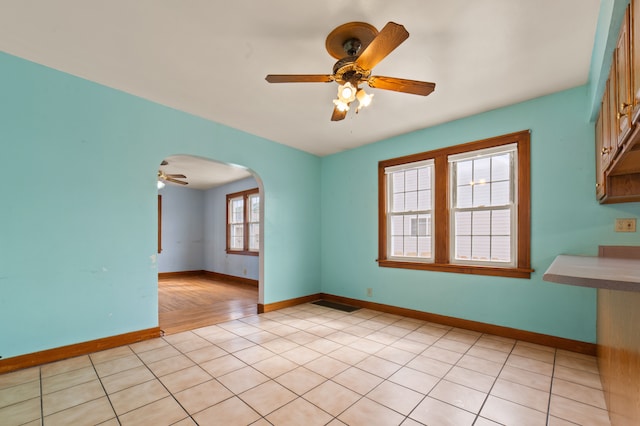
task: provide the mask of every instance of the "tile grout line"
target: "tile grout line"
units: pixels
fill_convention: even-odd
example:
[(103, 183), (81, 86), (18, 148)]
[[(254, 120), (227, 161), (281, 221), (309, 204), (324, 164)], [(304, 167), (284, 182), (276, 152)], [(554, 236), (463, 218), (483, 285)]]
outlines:
[[(334, 420), (338, 420), (338, 416), (342, 414), (352, 406), (365, 397), (364, 395), (360, 395), (360, 397), (350, 405), (336, 415), (330, 413), (308, 400), (302, 395), (298, 395), (296, 392), (275, 380), (276, 379), (268, 376), (271, 382), (272, 381), (283, 387), (294, 394), (297, 397), (293, 400), (276, 409), (267, 414), (268, 415), (291, 403), (297, 399), (300, 398), (332, 417), (332, 421)], [(326, 339), (326, 337), (327, 336), (319, 336), (313, 333), (310, 333), (305, 330), (300, 328), (296, 326), (292, 326), (286, 323), (280, 321), (276, 319), (275, 321), (279, 323), (284, 326), (288, 326), (296, 329), (300, 332), (305, 332), (311, 334), (317, 338), (316, 340), (322, 339)], [(339, 386), (343, 386), (340, 384), (335, 382), (330, 378), (321, 375), (325, 380), (321, 383), (307, 390), (305, 393), (306, 394), (317, 388), (323, 384), (330, 381), (330, 382), (334, 383)], [(306, 345), (302, 345), (288, 338), (288, 336), (279, 336), (279, 337), (289, 341), (295, 343), (300, 347), (306, 347)], [(250, 407), (255, 410), (255, 409), (245, 401), (238, 395), (233, 394)], [(336, 332), (344, 331), (343, 330), (334, 328), (329, 326), (325, 326), (334, 330), (334, 334)], [(313, 370), (310, 370), (304, 366), (306, 364), (298, 364), (298, 368), (304, 368), (308, 370), (313, 372)], [(341, 345), (340, 349), (349, 346), (338, 342), (333, 342)], [(321, 355), (317, 359), (323, 356), (328, 356), (330, 355), (318, 352)], [(288, 317), (292, 317), (298, 319), (298, 317), (292, 315), (284, 314)], [(266, 418), (266, 416), (261, 416), (261, 418), (270, 423)], [(339, 319), (335, 318), (332, 318), (331, 321), (326, 321), (329, 322)], [(262, 374), (265, 374), (258, 370), (254, 368), (254, 369)], [(342, 361), (332, 357), (331, 358), (338, 361)], [(321, 324), (313, 323), (319, 325), (324, 325), (325, 323)], [(274, 354), (277, 356), (281, 356), (281, 354)], [(353, 364), (351, 367), (355, 367)], [(346, 332), (350, 335), (351, 333)], [(331, 339), (327, 339), (328, 340), (332, 341)], [(258, 345), (262, 347), (259, 343)], [(268, 350), (270, 349), (264, 348)], [(282, 375), (287, 373), (283, 373)], [(254, 388), (250, 388), (249, 390)], [(349, 316), (351, 315), (346, 315)], [(314, 321), (309, 321), (312, 322)], [(239, 336), (242, 337), (244, 336)], [(357, 337), (359, 336), (354, 336)], [(296, 361), (291, 361), (294, 362)]]
[[(99, 399), (103, 397), (99, 397), (97, 398), (91, 399), (65, 408), (48, 414), (47, 417), (60, 413)], [(40, 380), (41, 396), (40, 394), (42, 423), (44, 424), (44, 396), (42, 393), (43, 386), (42, 383), (42, 371), (39, 365), (40, 371)], [(89, 381), (73, 385), (66, 388), (56, 390), (49, 393), (49, 394), (53, 394), (61, 392), (75, 387), (84, 385), (91, 382)], [(92, 364), (92, 367), (96, 373), (96, 377), (104, 391), (100, 378), (95, 370), (95, 366), (93, 366), (93, 362), (88, 354), (87, 356)], [(62, 373), (57, 373), (49, 377), (54, 377), (60, 375), (68, 373), (67, 371)], [(71, 371), (79, 370), (77, 368)], [(105, 396), (107, 395), (105, 390)]]
[[(196, 425), (198, 424), (192, 416), (184, 406), (178, 401), (173, 392), (170, 391), (162, 381), (156, 374), (139, 355), (137, 352), (130, 348), (136, 356), (153, 376), (163, 387), (187, 414), (188, 418), (192, 420)], [(197, 363), (177, 348), (171, 343), (164, 338), (164, 336), (159, 337), (171, 347), (176, 350), (182, 355), (187, 357), (204, 371), (208, 374), (210, 374), (200, 367), (199, 363)], [(156, 400), (130, 411), (131, 412), (148, 405), (159, 400)], [(182, 371), (191, 367), (186, 367), (181, 369), (174, 372), (167, 374), (172, 374), (179, 371)], [(187, 331), (201, 338), (191, 330)], [(159, 362), (163, 360), (158, 360), (154, 362)], [(173, 357), (171, 357), (162, 359), (169, 359)], [(179, 422), (185, 419), (182, 419), (177, 421)], [(216, 379), (213, 376), (212, 379)], [(184, 390), (189, 389), (188, 387)], [(150, 349), (153, 350), (155, 349)], [(133, 385), (136, 386), (138, 385)], [(198, 385), (193, 385), (196, 386)]]
[(44, 399), (43, 391), (42, 374), (42, 370), (41, 366), (38, 366), (38, 372), (40, 391), (40, 424), (44, 426), (44, 405), (43, 401)]
[[(478, 411), (474, 420), (474, 425), (480, 417), (480, 413), (481, 413), (489, 397), (500, 375), (504, 369), (509, 358), (513, 352), (517, 344), (518, 340), (514, 340), (513, 344), (497, 374), (495, 377), (491, 386), (487, 392), (486, 396)], [(492, 419), (488, 419), (496, 423), (499, 423)], [(480, 337), (487, 335), (485, 332)]]
[(119, 425), (121, 425), (121, 423), (119, 419), (119, 417), (114, 407), (107, 391), (103, 384), (102, 379), (96, 369), (95, 364), (93, 360), (90, 355), (87, 355), (98, 380), (99, 380), (101, 386), (106, 396), (113, 411), (115, 418)]
[[(359, 398), (351, 404), (343, 409), (341, 412), (334, 416), (333, 414), (329, 413), (325, 410), (308, 400), (302, 395), (298, 395), (297, 393), (276, 381), (275, 378), (270, 378), (270, 380), (274, 381), (282, 386), (286, 389), (292, 392), (297, 396), (296, 399), (301, 398), (315, 407), (331, 416), (333, 420), (340, 420), (337, 418), (360, 401), (366, 397), (366, 394), (364, 395), (358, 393), (350, 389), (345, 387), (347, 389), (352, 391), (359, 395)], [(339, 386), (344, 386), (340, 384), (325, 376), (322, 376), (325, 380), (321, 383), (307, 390), (305, 393), (306, 394), (317, 388), (323, 384), (327, 382), (331, 382)], [(365, 336), (363, 337), (352, 334), (347, 331), (343, 329), (336, 329), (330, 326), (326, 326), (331, 328), (336, 332), (343, 332), (351, 335), (358, 338), (356, 341), (367, 338)], [(328, 357), (338, 361), (342, 361), (329, 355), (331, 352), (326, 354), (324, 353), (320, 353), (320, 357), (324, 356), (328, 356)], [(371, 356), (375, 356), (376, 353), (383, 349), (380, 349), (373, 353), (369, 353), (360, 351), (368, 355), (365, 359)], [(320, 339), (325, 339), (329, 340), (333, 342), (333, 340), (329, 339), (325, 336), (318, 336), (313, 333), (309, 333)], [(337, 342), (334, 342), (341, 345), (340, 349), (346, 347), (350, 347), (350, 345)], [(352, 367), (357, 369), (366, 373), (370, 373), (357, 367), (356, 365), (351, 365), (347, 369)], [(356, 324), (350, 324), (349, 328), (368, 320), (363, 320)], [(291, 326), (299, 330), (299, 331), (306, 332), (305, 330), (300, 328), (296, 326)], [(374, 388), (375, 389), (387, 380), (387, 379), (380, 377), (384, 380)], [(304, 364), (298, 364), (297, 368), (301, 367), (307, 369), (309, 368), (304, 367)], [(403, 414), (398, 412), (398, 414), (402, 415), (406, 421), (407, 416)], [(279, 323), (285, 325), (289, 325), (279, 321), (275, 320)], [(375, 332), (380, 330), (371, 330), (370, 334)], [(278, 409), (272, 411), (270, 414), (283, 407), (278, 407)], [(339, 321), (339, 318), (333, 318), (332, 321), (334, 320)], [(385, 348), (390, 346), (390, 344), (385, 344)], [(292, 402), (292, 401), (282, 406), (284, 407)], [(390, 409), (395, 412), (397, 411), (385, 406), (385, 407)], [(286, 337), (282, 337), (287, 340), (292, 341)], [(297, 318), (296, 316), (288, 315), (286, 316), (291, 316)], [(261, 417), (268, 421), (264, 416)], [(391, 323), (386, 325), (388, 326), (394, 323)], [(398, 337), (394, 342), (400, 339)], [(349, 317), (352, 315), (344, 315)], [(368, 395), (373, 389), (367, 393)], [(304, 347), (306, 345), (299, 345)], [(358, 349), (352, 348), (350, 348), (356, 350)], [(314, 370), (308, 370), (313, 371)]]
[(549, 425), (551, 414), (551, 410), (550, 412), (552, 394), (553, 388), (553, 384), (555, 376), (556, 363), (557, 359), (557, 350), (558, 349), (554, 350), (554, 360), (552, 370), (551, 378), (549, 388), (549, 396), (548, 400), (547, 407), (546, 426), (550, 426)]
[[(434, 388), (438, 386), (438, 385), (451, 370), (453, 366), (457, 365), (457, 361), (456, 364), (452, 364), (452, 365), (443, 376), (444, 377), (438, 377), (438, 380), (431, 389), (427, 392), (426, 392), (424, 396), (420, 401), (406, 416), (405, 420), (410, 418), (412, 420), (417, 421), (410, 417), (413, 412), (429, 397), (429, 395)], [(412, 361), (416, 359), (417, 357), (421, 356), (422, 353), (434, 345), (439, 341), (445, 337), (450, 331), (454, 329), (452, 326), (451, 328), (447, 329), (446, 333), (443, 334), (439, 337), (432, 343), (427, 346), (423, 351), (418, 354), (410, 361), (407, 364)], [(436, 399), (436, 400), (452, 406), (456, 408), (460, 408), (446, 402)], [(471, 346), (463, 354), (463, 355), (467, 353)], [(406, 368), (410, 368), (412, 367), (408, 367)], [(426, 373), (424, 374), (428, 374), (430, 373)], [(424, 324), (428, 324), (428, 321), (427, 323)], [(419, 326), (418, 329), (420, 328)]]

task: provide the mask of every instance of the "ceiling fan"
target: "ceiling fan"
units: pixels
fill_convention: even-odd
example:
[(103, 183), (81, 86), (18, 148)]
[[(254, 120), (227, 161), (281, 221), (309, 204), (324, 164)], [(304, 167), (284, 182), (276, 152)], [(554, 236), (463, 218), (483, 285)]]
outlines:
[[(158, 170), (158, 177), (159, 181), (166, 181), (182, 185), (188, 185), (188, 182), (182, 181), (178, 179), (186, 179), (186, 176), (182, 174), (166, 174), (163, 170)], [(165, 160), (161, 161), (161, 166), (165, 166), (169, 163)]]
[(435, 88), (435, 83), (389, 77), (371, 75), (372, 68), (381, 61), (409, 37), (409, 34), (402, 25), (389, 21), (380, 32), (370, 24), (362, 22), (349, 22), (334, 29), (326, 38), (326, 48), (330, 55), (338, 60), (333, 67), (333, 74), (318, 74), (296, 75), (270, 74), (265, 77), (269, 83), (284, 83), (335, 82), (339, 83), (338, 98), (333, 100), (334, 108), (331, 120), (338, 121), (345, 118), (351, 102), (357, 99), (359, 104), (355, 112), (371, 103), (373, 94), (367, 94), (358, 85), (365, 82), (372, 88), (388, 90), (425, 96), (430, 94)]

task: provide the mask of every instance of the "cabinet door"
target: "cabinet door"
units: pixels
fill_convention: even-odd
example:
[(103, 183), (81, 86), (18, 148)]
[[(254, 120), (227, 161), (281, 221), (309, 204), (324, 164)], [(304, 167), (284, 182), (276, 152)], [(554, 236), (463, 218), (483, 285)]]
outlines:
[(604, 110), (604, 103), (603, 101), (601, 108), (595, 127), (596, 157), (596, 196), (597, 200), (601, 200), (606, 195), (605, 178), (604, 170), (602, 162), (603, 158), (601, 153), (604, 146), (604, 141), (605, 133), (609, 130), (604, 127), (603, 123), (608, 114), (608, 112)]
[[(614, 56), (616, 80), (616, 101), (615, 105), (617, 125), (618, 129), (617, 145), (622, 145), (631, 131), (632, 106), (631, 93), (631, 72), (630, 49), (630, 34), (629, 29), (630, 9), (628, 7), (621, 27), (616, 50)], [(611, 157), (615, 157), (615, 152), (611, 152)]]
[[(618, 130), (616, 113), (617, 113), (616, 105), (615, 86), (615, 60), (612, 67), (612, 71), (608, 80), (605, 86), (601, 110), (603, 123), (603, 134), (602, 147), (598, 153), (600, 159), (603, 172), (605, 173), (616, 151), (619, 131)], [(615, 59), (615, 51), (614, 58)]]
[(630, 18), (629, 23), (630, 41), (631, 63), (631, 94), (633, 97), (633, 108), (632, 123), (635, 124), (640, 120), (640, 0), (633, 0), (630, 5)]

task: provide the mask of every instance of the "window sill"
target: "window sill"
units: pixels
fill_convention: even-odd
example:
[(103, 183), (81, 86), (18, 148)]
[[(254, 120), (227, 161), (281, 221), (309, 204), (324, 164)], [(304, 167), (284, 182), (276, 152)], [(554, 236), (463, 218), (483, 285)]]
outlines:
[(524, 278), (529, 279), (531, 274), (534, 270), (529, 268), (506, 268), (483, 266), (469, 265), (447, 264), (407, 262), (382, 259), (377, 259), (379, 267), (386, 267), (406, 269), (425, 270), (454, 273), (495, 276), (514, 278)]
[(259, 256), (259, 252), (251, 251), (230, 250), (229, 250), (227, 248), (226, 253), (229, 254), (245, 255), (250, 256)]

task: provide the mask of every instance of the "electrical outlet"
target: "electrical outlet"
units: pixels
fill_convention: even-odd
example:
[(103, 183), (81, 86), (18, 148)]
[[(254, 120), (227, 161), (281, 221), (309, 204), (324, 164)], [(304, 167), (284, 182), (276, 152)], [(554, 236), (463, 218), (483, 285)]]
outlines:
[(372, 288), (367, 288), (367, 297), (372, 297)]
[(636, 232), (636, 219), (634, 218), (619, 218), (615, 220), (615, 231), (618, 232)]

